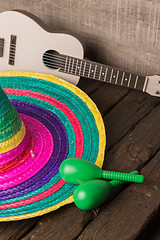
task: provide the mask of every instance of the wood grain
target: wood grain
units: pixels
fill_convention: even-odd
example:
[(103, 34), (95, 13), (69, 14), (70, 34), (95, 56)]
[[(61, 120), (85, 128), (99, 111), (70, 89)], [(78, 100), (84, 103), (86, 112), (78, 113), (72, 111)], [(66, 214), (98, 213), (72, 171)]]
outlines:
[(103, 210), (95, 220), (89, 226), (81, 235), (77, 240), (86, 239), (98, 240), (100, 239), (104, 240), (109, 240), (111, 239), (116, 240), (118, 239), (123, 240), (127, 240), (136, 239), (143, 230), (147, 225), (152, 218), (154, 213), (159, 210), (160, 196), (160, 182), (159, 178), (160, 172), (160, 163), (159, 165), (160, 152), (158, 152), (150, 163), (145, 167), (143, 169), (141, 173), (145, 175), (146, 179), (144, 184), (132, 184), (128, 187), (122, 192), (108, 205)]
[(0, 223), (0, 240), (18, 240), (20, 239), (33, 229), (37, 224), (40, 218), (38, 216), (37, 218), (26, 220), (11, 222)]

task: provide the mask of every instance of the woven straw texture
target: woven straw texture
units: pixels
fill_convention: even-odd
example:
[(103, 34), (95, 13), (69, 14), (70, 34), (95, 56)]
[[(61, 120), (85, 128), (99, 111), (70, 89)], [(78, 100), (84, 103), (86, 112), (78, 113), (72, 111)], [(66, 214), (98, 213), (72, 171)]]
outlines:
[(101, 115), (96, 106), (93, 102), (85, 93), (75, 86), (59, 78), (49, 75), (26, 72), (0, 72), (0, 85), (8, 97), (12, 104), (6, 99), (4, 103), (5, 95), (3, 92), (0, 96), (0, 189), (0, 221), (7, 221), (24, 219), (41, 215), (57, 209), (62, 206), (73, 202), (73, 192), (76, 186), (65, 182), (61, 179), (58, 171), (61, 163), (64, 159), (74, 157), (86, 159), (94, 163), (100, 167), (102, 167), (106, 142), (105, 129)]

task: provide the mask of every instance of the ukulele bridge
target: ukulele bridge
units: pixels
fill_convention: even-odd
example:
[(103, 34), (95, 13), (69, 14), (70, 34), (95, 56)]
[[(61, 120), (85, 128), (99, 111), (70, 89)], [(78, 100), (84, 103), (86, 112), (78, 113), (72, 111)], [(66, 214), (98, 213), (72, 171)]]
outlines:
[(16, 44), (17, 36), (13, 35), (11, 35), (10, 42), (10, 46), (9, 59), (8, 64), (10, 65), (14, 65), (15, 61), (15, 56), (16, 48)]
[(4, 38), (0, 38), (0, 57), (3, 57), (4, 47)]

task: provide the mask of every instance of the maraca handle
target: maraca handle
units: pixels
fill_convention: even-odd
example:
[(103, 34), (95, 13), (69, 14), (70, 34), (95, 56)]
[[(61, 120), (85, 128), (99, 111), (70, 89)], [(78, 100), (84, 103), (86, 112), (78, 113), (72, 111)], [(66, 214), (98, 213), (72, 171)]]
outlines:
[[(123, 184), (127, 182), (117, 180), (113, 180), (109, 182), (111, 183), (113, 187), (117, 187), (122, 185)], [(135, 171), (128, 173), (131, 174), (138, 175), (139, 173), (139, 172), (135, 170)]]
[(142, 175), (138, 175), (127, 173), (114, 172), (108, 171), (102, 171), (102, 178), (109, 179), (119, 180), (121, 181), (132, 182), (143, 183), (144, 181), (144, 176)]

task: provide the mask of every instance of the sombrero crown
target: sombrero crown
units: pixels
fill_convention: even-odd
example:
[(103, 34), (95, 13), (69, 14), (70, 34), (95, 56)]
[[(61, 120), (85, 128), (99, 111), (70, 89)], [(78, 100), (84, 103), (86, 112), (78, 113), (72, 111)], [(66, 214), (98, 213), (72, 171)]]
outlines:
[(0, 85), (0, 157), (1, 163), (6, 160), (7, 162), (14, 159), (11, 159), (19, 156), (24, 150), (25, 146), (25, 144), (21, 144), (23, 141), (26, 132), (24, 124), (22, 120), (12, 104), (3, 90)]

